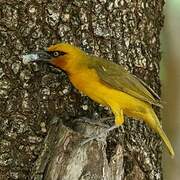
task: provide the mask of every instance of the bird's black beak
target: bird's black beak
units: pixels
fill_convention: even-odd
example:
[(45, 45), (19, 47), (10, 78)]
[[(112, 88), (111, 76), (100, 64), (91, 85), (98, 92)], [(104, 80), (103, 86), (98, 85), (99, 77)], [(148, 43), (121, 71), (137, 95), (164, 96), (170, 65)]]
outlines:
[(24, 65), (25, 64), (26, 64), (30, 62), (40, 62), (41, 60), (41, 62), (45, 61), (43, 62), (48, 62), (50, 61), (52, 57), (48, 52), (49, 51), (34, 51), (36, 52), (31, 52), (23, 55), (22, 57)]

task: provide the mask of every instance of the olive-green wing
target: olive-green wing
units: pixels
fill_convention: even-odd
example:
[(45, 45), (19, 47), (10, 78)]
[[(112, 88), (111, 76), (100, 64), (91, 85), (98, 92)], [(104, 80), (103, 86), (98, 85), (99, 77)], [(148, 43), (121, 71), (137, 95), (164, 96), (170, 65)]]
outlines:
[(141, 100), (157, 106), (162, 106), (159, 101), (154, 98), (154, 96), (159, 99), (160, 99), (158, 95), (141, 80), (137, 78), (124, 69), (120, 65), (110, 62), (106, 60), (90, 56), (92, 57), (88, 60), (91, 61), (91, 62), (88, 67), (91, 68), (95, 69), (98, 75), (103, 82), (108, 85), (115, 89), (122, 91), (128, 94)]

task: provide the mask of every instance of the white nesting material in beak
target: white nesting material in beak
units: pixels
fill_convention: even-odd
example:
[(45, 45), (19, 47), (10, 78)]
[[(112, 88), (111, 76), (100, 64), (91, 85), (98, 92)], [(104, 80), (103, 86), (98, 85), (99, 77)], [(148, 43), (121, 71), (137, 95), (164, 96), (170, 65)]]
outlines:
[(23, 62), (24, 64), (28, 64), (29, 62), (36, 61), (39, 59), (39, 55), (34, 53), (32, 53), (28, 54), (22, 55)]

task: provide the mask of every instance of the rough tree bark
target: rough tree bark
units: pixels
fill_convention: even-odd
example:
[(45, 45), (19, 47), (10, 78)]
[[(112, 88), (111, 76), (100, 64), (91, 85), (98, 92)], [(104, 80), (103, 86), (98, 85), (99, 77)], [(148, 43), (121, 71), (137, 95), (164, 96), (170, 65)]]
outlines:
[[(92, 179), (96, 180), (105, 179), (109, 180), (120, 179), (162, 179), (161, 164), (161, 142), (158, 136), (143, 123), (127, 119), (123, 126), (109, 135), (104, 141), (93, 141), (83, 146), (79, 145), (89, 134), (104, 130), (100, 127), (86, 123), (74, 121), (74, 119), (86, 117), (92, 120), (113, 115), (108, 109), (98, 105), (75, 90), (69, 82), (65, 74), (44, 64), (22, 65), (21, 54), (33, 50), (46, 48), (51, 44), (61, 41), (71, 42), (88, 52), (104, 57), (123, 65), (128, 70), (142, 79), (153, 88), (156, 92), (160, 93), (159, 71), (160, 53), (159, 35), (163, 24), (163, 17), (162, 13), (164, 0), (92, 0), (86, 1), (74, 0), (25, 0), (11, 1), (0, 0), (0, 6), (0, 179), (64, 179), (68, 180), (85, 179)], [(58, 119), (54, 120), (55, 115)]]

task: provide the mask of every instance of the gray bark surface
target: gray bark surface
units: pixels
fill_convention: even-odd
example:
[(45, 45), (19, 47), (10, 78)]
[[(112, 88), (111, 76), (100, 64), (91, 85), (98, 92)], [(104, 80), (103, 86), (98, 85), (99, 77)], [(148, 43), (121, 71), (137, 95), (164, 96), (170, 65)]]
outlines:
[[(117, 180), (122, 179), (131, 180), (148, 179), (157, 180), (162, 179), (161, 158), (162, 144), (158, 136), (142, 122), (126, 118), (126, 122), (119, 129), (114, 131), (103, 141), (93, 141), (83, 146), (79, 144), (90, 134), (99, 132), (102, 128), (94, 126), (82, 121), (78, 123), (73, 119), (86, 117), (92, 120), (112, 116), (111, 111), (104, 107), (100, 106), (74, 89), (65, 74), (45, 64), (38, 64), (24, 65), (21, 58), (23, 53), (39, 49), (44, 49), (50, 45), (59, 42), (71, 42), (80, 47), (87, 52), (103, 57), (123, 65), (126, 69), (146, 82), (160, 95), (159, 67), (160, 59), (160, 43), (159, 39), (160, 31), (163, 25), (163, 0), (109, 0), (91, 0), (87, 1), (73, 0), (66, 1), (62, 0), (8, 0), (10, 1), (0, 0), (0, 180), (13, 179), (63, 179), (70, 180), (82, 179), (87, 180), (92, 179), (96, 180), (103, 179)], [(54, 122), (53, 116), (57, 116), (59, 120)], [(113, 125), (113, 120), (106, 123)]]

